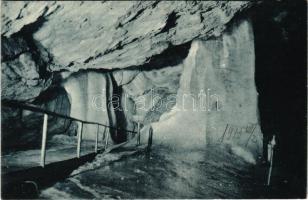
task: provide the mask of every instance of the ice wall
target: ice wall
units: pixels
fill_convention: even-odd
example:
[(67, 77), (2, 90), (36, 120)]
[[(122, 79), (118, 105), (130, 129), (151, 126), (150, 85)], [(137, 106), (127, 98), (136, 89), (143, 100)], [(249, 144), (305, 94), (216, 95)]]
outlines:
[[(171, 111), (162, 115), (158, 123), (153, 123), (155, 143), (166, 143), (172, 146), (178, 146), (190, 148), (202, 147), (208, 144), (227, 143), (243, 149), (247, 149), (255, 155), (259, 154), (262, 148), (258, 117), (257, 102), (257, 94), (254, 79), (254, 39), (251, 24), (247, 19), (234, 24), (219, 37), (206, 40), (193, 40), (188, 55), (178, 67), (171, 67), (176, 70), (183, 69), (177, 93), (173, 97), (172, 92), (166, 96), (163, 102), (158, 109), (168, 111), (171, 103), (176, 98), (176, 104)], [(125, 128), (125, 117), (120, 112), (114, 111), (114, 104), (108, 104), (108, 99), (115, 94), (121, 96), (127, 93), (135, 105), (137, 102), (136, 98), (144, 94), (154, 86), (148, 84), (153, 82), (138, 78), (142, 73), (138, 75), (130, 82), (120, 87), (118, 81), (111, 74), (92, 72), (88, 71), (71, 75), (64, 83), (64, 87), (71, 98), (71, 116), (89, 121), (93, 121)], [(96, 127), (87, 128), (86, 135), (89, 139), (95, 138)], [(158, 83), (167, 78), (172, 76), (161, 73)], [(133, 107), (125, 114), (136, 114)], [(147, 141), (147, 132), (143, 135), (143, 140)], [(236, 147), (235, 152), (243, 152)], [(171, 88), (178, 88), (175, 83)], [(139, 87), (145, 87), (141, 92)], [(146, 98), (146, 103), (152, 99)], [(158, 84), (158, 88), (163, 88)]]
[(159, 143), (169, 143), (175, 146), (200, 147), (206, 144), (221, 143), (227, 143), (247, 149), (255, 155), (259, 154), (262, 148), (261, 141), (261, 135), (258, 124), (257, 95), (254, 79), (255, 58), (254, 53), (254, 39), (251, 24), (249, 20), (244, 20), (233, 25), (219, 37), (207, 40), (196, 40), (192, 42), (191, 48), (189, 54), (184, 62), (184, 69), (181, 77), (180, 86), (177, 96), (177, 102), (172, 112), (163, 115), (158, 123), (153, 123), (154, 131), (154, 139)]
[[(106, 96), (107, 91), (106, 84), (106, 74), (93, 72), (84, 72), (82, 73), (76, 73), (71, 75), (63, 82), (63, 86), (67, 92), (71, 103), (71, 109), (70, 116), (76, 118), (81, 119), (87, 121), (96, 122), (104, 124), (109, 124), (109, 120), (107, 110), (107, 100)], [(95, 135), (97, 130), (97, 125), (84, 125), (83, 137), (86, 139), (95, 139)], [(101, 132), (103, 128), (104, 127), (100, 127)]]

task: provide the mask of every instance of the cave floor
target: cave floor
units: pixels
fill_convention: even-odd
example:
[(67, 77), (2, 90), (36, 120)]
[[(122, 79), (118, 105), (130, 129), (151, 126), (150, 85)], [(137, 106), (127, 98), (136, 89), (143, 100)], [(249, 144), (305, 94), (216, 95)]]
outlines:
[(161, 198), (252, 198), (261, 197), (264, 193), (264, 175), (259, 165), (253, 165), (232, 154), (226, 148), (218, 146), (209, 147), (202, 149), (174, 149), (169, 147), (155, 145), (152, 149), (150, 153), (138, 153), (125, 158), (118, 157), (119, 152), (112, 154), (104, 155), (98, 155), (95, 160), (77, 170), (78, 172), (64, 180), (60, 181), (54, 185), (41, 191), (41, 198), (55, 199), (64, 198)]

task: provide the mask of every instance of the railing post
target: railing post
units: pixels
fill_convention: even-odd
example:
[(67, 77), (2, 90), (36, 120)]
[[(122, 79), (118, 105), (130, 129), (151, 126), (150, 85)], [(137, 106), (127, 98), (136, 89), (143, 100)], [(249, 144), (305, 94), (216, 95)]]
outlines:
[(108, 145), (109, 135), (111, 133), (106, 132), (107, 136), (105, 138), (105, 151), (108, 147)]
[(95, 153), (99, 152), (98, 151), (98, 142), (99, 128), (99, 124), (97, 127), (96, 137), (95, 144)]
[(106, 132), (106, 130), (107, 128), (105, 126), (102, 136), (102, 146), (106, 145), (105, 144)]
[(150, 126), (149, 130), (148, 143), (147, 150), (150, 151), (152, 144), (153, 130), (152, 126)]
[(140, 145), (140, 122), (138, 122), (137, 125), (137, 145)]
[(45, 166), (46, 151), (46, 147), (47, 131), (48, 115), (46, 114), (44, 114), (43, 126), (42, 137), (41, 153), (40, 165), (43, 167)]
[(82, 121), (80, 126), (78, 126), (78, 136), (77, 151), (77, 158), (80, 158), (81, 147), (82, 137), (83, 125)]

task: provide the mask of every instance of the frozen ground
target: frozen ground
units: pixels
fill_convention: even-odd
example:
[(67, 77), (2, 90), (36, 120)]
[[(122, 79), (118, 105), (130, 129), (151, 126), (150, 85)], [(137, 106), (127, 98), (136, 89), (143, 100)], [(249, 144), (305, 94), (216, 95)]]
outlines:
[[(83, 166), (72, 173), (70, 177), (41, 192), (41, 198), (55, 199), (64, 198), (126, 198), (239, 198), (262, 197), (263, 179), (258, 170), (258, 165), (254, 165), (233, 154), (231, 149), (227, 145), (213, 146), (209, 146), (202, 148), (188, 150), (179, 148), (172, 148), (162, 145), (153, 146), (151, 153), (141, 153), (135, 154), (131, 151), (124, 151), (103, 155), (98, 155), (94, 161)], [(124, 155), (129, 155), (134, 154), (123, 159)]]

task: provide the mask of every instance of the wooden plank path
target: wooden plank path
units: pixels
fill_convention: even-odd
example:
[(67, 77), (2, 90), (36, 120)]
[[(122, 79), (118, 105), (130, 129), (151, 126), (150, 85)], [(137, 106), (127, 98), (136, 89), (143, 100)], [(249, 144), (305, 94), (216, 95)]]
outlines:
[[(40, 160), (41, 150), (37, 149), (35, 150), (29, 150), (16, 152), (5, 155), (2, 156), (2, 174), (28, 169), (34, 167), (41, 166), (40, 164)], [(70, 145), (66, 145), (68, 146), (62, 147), (53, 148), (46, 150), (45, 166), (52, 163), (71, 159), (73, 158), (77, 158), (76, 155), (76, 146)], [(94, 152), (89, 149), (87, 149), (82, 151), (82, 155), (86, 155)]]
[[(93, 160), (97, 153), (93, 153), (87, 154), (78, 158), (77, 157), (47, 164), (43, 168), (42, 166), (38, 166), (27, 168), (23, 168), (19, 170), (10, 171), (2, 174), (2, 198), (18, 198), (23, 197), (18, 195), (25, 195), (26, 198), (29, 195), (37, 195), (38, 191), (31, 189), (30, 191), (24, 191), (24, 187), (25, 183), (31, 183), (33, 184), (32, 188), (37, 188), (36, 190), (53, 185), (57, 181), (64, 179), (74, 170), (85, 163)], [(26, 193), (29, 192), (30, 194)]]
[[(30, 183), (32, 187), (31, 195), (38, 193), (38, 191), (33, 191), (33, 188), (37, 187), (37, 190), (51, 186), (55, 183), (66, 178), (76, 169), (80, 166), (84, 164), (93, 160), (97, 154), (101, 154), (102, 153), (106, 154), (114, 150), (116, 150), (122, 147), (127, 148), (127, 150), (131, 150), (140, 151), (146, 149), (147, 145), (142, 145), (136, 146), (137, 138), (137, 137), (129, 141), (120, 144), (114, 145), (107, 148), (98, 149), (97, 152), (89, 151), (82, 154), (78, 159), (76, 154), (74, 158), (69, 158), (64, 160), (53, 162), (54, 157), (45, 163), (44, 167), (40, 166), (38, 161), (33, 164), (32, 162), (27, 166), (19, 166), (16, 168), (8, 170), (6, 169), (2, 169), (2, 198), (29, 198), (29, 194), (25, 193), (23, 186), (26, 183)], [(63, 148), (59, 150), (53, 150), (54, 154), (61, 152), (64, 150), (70, 152), (68, 155), (70, 156), (74, 153), (76, 153), (76, 147), (72, 147), (67, 149)], [(32, 152), (33, 156), (39, 156), (39, 150), (35, 150), (36, 152)], [(12, 165), (12, 163), (20, 161), (10, 161)], [(19, 156), (23, 155), (19, 152)], [(35, 195), (32, 197), (35, 198)]]

